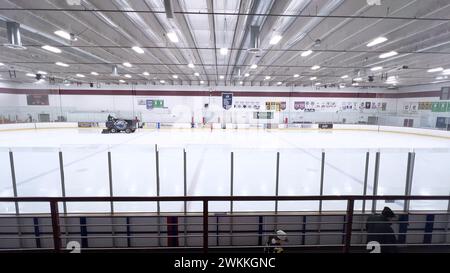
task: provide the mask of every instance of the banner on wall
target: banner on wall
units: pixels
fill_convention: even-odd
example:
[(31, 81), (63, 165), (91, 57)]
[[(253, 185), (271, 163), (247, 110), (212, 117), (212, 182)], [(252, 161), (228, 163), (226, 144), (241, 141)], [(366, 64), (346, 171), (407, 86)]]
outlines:
[(294, 109), (297, 110), (303, 110), (301, 111), (305, 110), (305, 102), (303, 101), (299, 101), (301, 102), (294, 102)]
[(366, 102), (365, 105), (365, 109), (370, 109), (371, 107), (371, 103), (370, 102)]
[(38, 95), (32, 94), (34, 95), (27, 95), (27, 105), (49, 105), (49, 99), (48, 95)]
[(222, 93), (222, 105), (225, 110), (229, 110), (232, 106), (233, 94), (231, 93)]

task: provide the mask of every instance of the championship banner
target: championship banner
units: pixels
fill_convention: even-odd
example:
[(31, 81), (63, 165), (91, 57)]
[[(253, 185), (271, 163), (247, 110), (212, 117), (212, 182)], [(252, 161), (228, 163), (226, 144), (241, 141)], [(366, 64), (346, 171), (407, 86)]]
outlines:
[(294, 102), (294, 109), (297, 110), (304, 110), (305, 108), (305, 102), (303, 101), (299, 101), (301, 102)]
[(232, 93), (222, 93), (222, 105), (225, 110), (227, 110), (231, 108), (232, 107), (232, 103), (233, 95)]
[(283, 110), (281, 111), (286, 110), (286, 102), (280, 102), (280, 110)]

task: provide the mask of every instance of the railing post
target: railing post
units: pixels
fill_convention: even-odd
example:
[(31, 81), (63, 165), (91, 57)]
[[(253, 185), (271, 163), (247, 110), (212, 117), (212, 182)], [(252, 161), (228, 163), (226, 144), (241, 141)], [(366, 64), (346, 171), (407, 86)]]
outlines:
[(208, 237), (209, 230), (208, 207), (208, 201), (209, 200), (205, 199), (203, 201), (203, 249), (204, 253), (207, 253), (208, 251), (208, 244), (209, 246)]
[(352, 231), (353, 220), (354, 208), (354, 199), (348, 199), (347, 208), (346, 219), (345, 234), (345, 238), (344, 253), (349, 253), (351, 245)]
[(55, 252), (60, 252), (61, 250), (61, 236), (59, 220), (58, 202), (51, 199), (50, 203), (50, 207), (52, 224), (52, 230), (53, 236), (54, 248)]

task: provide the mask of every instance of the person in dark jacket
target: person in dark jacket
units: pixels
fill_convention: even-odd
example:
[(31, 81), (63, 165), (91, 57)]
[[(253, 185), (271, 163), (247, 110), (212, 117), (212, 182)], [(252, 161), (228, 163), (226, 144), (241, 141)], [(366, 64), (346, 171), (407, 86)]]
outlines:
[(393, 230), (391, 221), (395, 218), (395, 214), (389, 207), (385, 207), (380, 215), (373, 215), (369, 216), (366, 223), (367, 237), (367, 243), (375, 241), (379, 243), (381, 247), (381, 253), (397, 253), (397, 247), (392, 245), (397, 243), (397, 239), (395, 235)]

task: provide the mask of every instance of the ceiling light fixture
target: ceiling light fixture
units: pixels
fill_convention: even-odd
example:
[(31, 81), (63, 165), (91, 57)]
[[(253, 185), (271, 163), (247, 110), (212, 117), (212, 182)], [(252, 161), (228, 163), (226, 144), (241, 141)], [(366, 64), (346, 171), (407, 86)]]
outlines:
[(277, 82), (277, 85), (281, 85), (282, 84), (281, 80), (280, 82)]
[(249, 77), (251, 75), (248, 73), (246, 73), (245, 72), (244, 77)]
[(200, 84), (204, 84), (204, 81), (202, 80), (201, 79)]
[(227, 55), (228, 53), (228, 48), (220, 48), (220, 54), (223, 55)]
[(84, 78), (85, 76), (86, 75), (80, 74), (76, 74), (77, 77)]
[(444, 71), (445, 70), (441, 67), (437, 67), (439, 68), (433, 68), (428, 70), (427, 72), (432, 73)]
[(55, 64), (59, 66), (65, 67), (69, 67), (69, 65), (65, 63), (61, 62), (56, 62)]
[(311, 70), (317, 70), (321, 68), (319, 65), (315, 65), (311, 67)]
[(371, 71), (379, 71), (383, 69), (383, 68), (384, 67), (379, 66), (371, 68)]
[(26, 73), (26, 76), (31, 77), (36, 77), (36, 74), (32, 73)]
[(195, 71), (194, 76), (198, 76), (197, 77), (201, 75), (197, 72), (196, 73)]
[(47, 45), (43, 45), (45, 46), (42, 46), (42, 48), (48, 51), (55, 53), (61, 53), (62, 51), (58, 48), (51, 46)]
[(272, 76), (265, 76), (265, 80), (269, 80), (271, 77)]
[(149, 73), (147, 72), (143, 72), (144, 77), (145, 76), (149, 76)]
[(307, 50), (309, 51), (305, 51), (301, 53), (301, 55), (302, 57), (306, 57), (312, 54), (314, 52), (311, 50)]
[(38, 74), (47, 75), (48, 73), (44, 71), (37, 71)]
[(345, 79), (349, 77), (350, 76), (346, 75), (344, 75), (340, 78)]
[(219, 76), (220, 79), (224, 79), (224, 76), (222, 75)]
[(189, 68), (193, 68), (196, 66), (192, 63), (189, 63), (188, 66)]
[(293, 77), (295, 78), (297, 78), (301, 75), (297, 74), (294, 74)]
[(133, 46), (132, 48), (135, 52), (139, 54), (143, 54), (144, 52), (145, 51), (141, 48), (137, 46)]
[(398, 52), (394, 51), (389, 51), (391, 52), (384, 53), (380, 55), (379, 54), (379, 58), (383, 59), (391, 57), (398, 55)]
[(125, 83), (127, 81), (120, 79), (119, 82), (121, 83)]
[(443, 70), (442, 74), (445, 75), (450, 75), (450, 69), (447, 69)]
[(257, 64), (253, 64), (249, 67), (252, 69), (256, 69), (257, 68)]
[(313, 81), (317, 79), (317, 77), (311, 77), (310, 80)]
[(128, 78), (132, 78), (132, 76), (128, 74), (125, 74), (124, 77)]
[(96, 76), (100, 75), (96, 72), (92, 72), (89, 74)]
[(165, 80), (161, 80), (158, 82), (162, 83), (165, 83)]
[(77, 39), (74, 34), (70, 33), (67, 32), (62, 30), (58, 30), (53, 33), (65, 39), (72, 41), (77, 41)]
[(364, 80), (360, 77), (356, 78), (355, 78), (352, 80), (358, 82)]
[(174, 75), (176, 74), (172, 75), (172, 76), (174, 79), (178, 79), (178, 75)]
[(379, 44), (386, 42), (388, 39), (384, 37), (379, 37), (377, 38), (376, 38), (367, 44), (367, 47), (372, 47)]
[(129, 62), (125, 62), (122, 64), (126, 67), (132, 67), (132, 66)]
[(269, 42), (270, 45), (275, 45), (279, 43), (282, 38), (282, 36), (280, 35), (274, 35)]
[(178, 37), (176, 33), (172, 31), (173, 32), (169, 32), (168, 31), (167, 36), (171, 42), (176, 43), (180, 42), (179, 41)]

